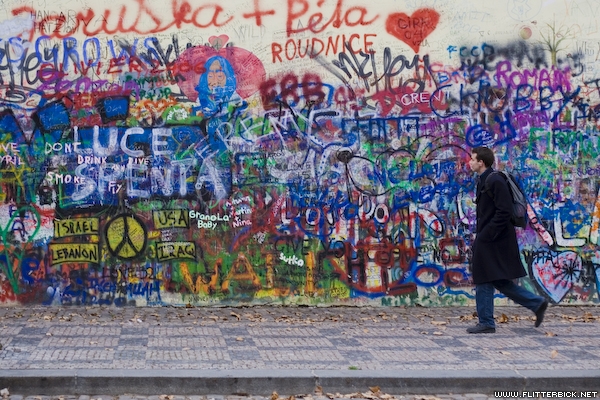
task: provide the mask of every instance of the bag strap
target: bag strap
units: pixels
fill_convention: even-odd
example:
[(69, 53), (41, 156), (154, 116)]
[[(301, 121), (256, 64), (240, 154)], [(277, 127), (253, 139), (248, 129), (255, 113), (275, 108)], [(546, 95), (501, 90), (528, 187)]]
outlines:
[(508, 185), (508, 182), (506, 180), (508, 179), (506, 175), (501, 171), (494, 170), (496, 171), (491, 172), (486, 179), (484, 186), (482, 190), (482, 193), (487, 193), (493, 200), (493, 198), (490, 192), (489, 194), (488, 187), (488, 178), (493, 174), (497, 174), (503, 177), (507, 185)]

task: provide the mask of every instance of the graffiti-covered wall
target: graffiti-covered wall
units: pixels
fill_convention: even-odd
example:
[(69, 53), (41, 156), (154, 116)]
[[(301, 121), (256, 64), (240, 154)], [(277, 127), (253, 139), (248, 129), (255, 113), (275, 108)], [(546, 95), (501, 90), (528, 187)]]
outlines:
[(0, 305), (211, 305), (244, 304), (372, 305), (389, 306), (420, 304), (434, 306), (474, 304), (469, 270), (470, 246), (474, 237), (474, 176), (468, 167), (471, 147), (485, 145), (495, 149), (498, 167), (513, 172), (527, 193), (529, 226), (517, 230), (522, 261), (529, 274), (519, 283), (561, 304), (599, 303), (600, 73), (600, 4), (591, 0), (513, 0), (501, 1), (405, 0), (110, 0), (4, 0), (0, 15)]

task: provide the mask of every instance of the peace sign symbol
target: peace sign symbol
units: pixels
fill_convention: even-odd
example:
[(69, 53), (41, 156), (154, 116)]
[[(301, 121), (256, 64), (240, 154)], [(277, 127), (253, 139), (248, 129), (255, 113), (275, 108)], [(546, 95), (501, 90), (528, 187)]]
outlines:
[(132, 214), (119, 214), (108, 222), (105, 228), (105, 235), (108, 249), (112, 255), (127, 260), (133, 259), (142, 254), (146, 246), (147, 240), (147, 236), (145, 227), (143, 223), (139, 218)]

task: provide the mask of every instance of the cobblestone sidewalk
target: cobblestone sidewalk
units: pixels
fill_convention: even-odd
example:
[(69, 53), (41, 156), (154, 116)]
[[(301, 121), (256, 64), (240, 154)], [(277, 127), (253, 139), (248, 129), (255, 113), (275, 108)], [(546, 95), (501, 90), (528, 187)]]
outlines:
[(204, 370), (275, 369), (332, 370), (552, 370), (569, 369), (573, 370), (600, 369), (600, 349), (598, 345), (598, 333), (600, 329), (600, 307), (550, 307), (543, 325), (537, 329), (533, 327), (533, 314), (521, 307), (497, 307), (498, 333), (487, 335), (468, 335), (465, 329), (475, 323), (472, 308), (315, 308), (293, 307), (207, 308), (137, 308), (89, 307), (55, 308), (0, 308), (0, 369), (11, 370), (62, 369), (181, 369)]
[[(5, 398), (5, 400), (272, 400), (274, 397), (254, 396), (175, 396), (170, 395), (148, 396), (137, 396), (131, 395), (113, 396), (30, 396), (11, 395)], [(386, 400), (482, 400), (494, 399), (496, 398), (481, 394), (467, 394), (465, 395), (427, 395), (393, 396), (386, 397)], [(331, 398), (325, 396), (297, 397), (295, 395), (293, 400), (345, 400), (349, 398), (335, 397)], [(374, 400), (359, 396), (351, 398), (358, 400)], [(289, 396), (284, 398), (277, 398), (280, 400), (290, 400)]]
[[(518, 399), (522, 398), (541, 399), (546, 397), (501, 397), (497, 395), (489, 395), (476, 393), (456, 394), (422, 395), (398, 395), (394, 396), (387, 394), (381, 394), (375, 397), (370, 391), (365, 397), (360, 393), (344, 396), (337, 394), (331, 394), (330, 396), (320, 395), (302, 395), (286, 397), (279, 397), (276, 392), (271, 396), (220, 396), (216, 395), (212, 396), (182, 396), (166, 395), (144, 396), (129, 395), (117, 396), (91, 396), (87, 395), (81, 396), (28, 396), (12, 395), (4, 397), (4, 400), (346, 400), (350, 399), (357, 400), (489, 400), (502, 398), (507, 399)], [(574, 397), (573, 400), (590, 399), (588, 398)]]

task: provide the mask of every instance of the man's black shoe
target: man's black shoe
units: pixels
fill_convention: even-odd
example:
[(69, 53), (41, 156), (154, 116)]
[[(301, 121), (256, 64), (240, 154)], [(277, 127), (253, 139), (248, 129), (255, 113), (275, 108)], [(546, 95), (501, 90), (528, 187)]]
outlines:
[(539, 327), (543, 321), (546, 309), (547, 309), (548, 305), (549, 304), (547, 300), (543, 300), (545, 301), (543, 302), (535, 313), (536, 316), (535, 327)]
[(488, 326), (480, 324), (477, 324), (476, 326), (468, 328), (467, 332), (471, 334), (486, 333), (495, 333), (495, 328), (493, 327)]

